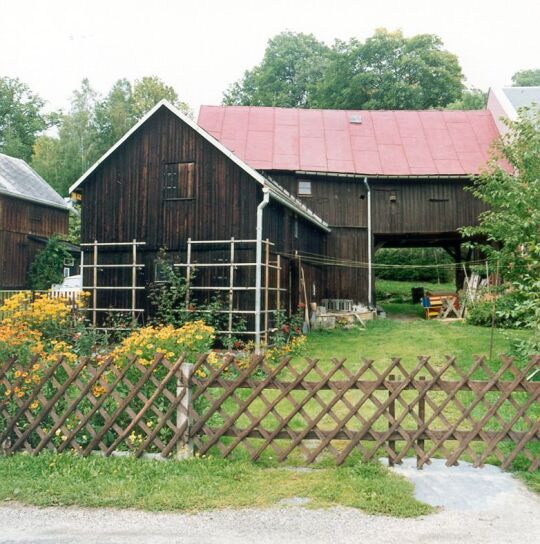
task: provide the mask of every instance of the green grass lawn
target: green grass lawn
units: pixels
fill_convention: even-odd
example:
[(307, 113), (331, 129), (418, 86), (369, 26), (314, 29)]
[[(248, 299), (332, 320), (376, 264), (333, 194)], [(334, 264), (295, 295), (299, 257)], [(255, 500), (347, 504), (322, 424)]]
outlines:
[(0, 501), (18, 501), (39, 506), (70, 505), (97, 507), (134, 508), (156, 511), (184, 511), (193, 512), (211, 509), (255, 507), (269, 507), (286, 498), (305, 497), (310, 499), (307, 507), (327, 507), (339, 505), (359, 508), (369, 513), (402, 517), (412, 517), (430, 513), (432, 508), (414, 499), (412, 484), (377, 464), (359, 463), (338, 468), (318, 468), (307, 471), (297, 471), (290, 468), (267, 467), (253, 463), (212, 458), (196, 458), (186, 461), (170, 461), (164, 462), (126, 458), (104, 458), (96, 456), (84, 459), (70, 454), (45, 454), (36, 457), (20, 454), (9, 457), (0, 457)]
[(452, 292), (456, 290), (455, 283), (437, 283), (418, 281), (411, 282), (375, 279), (375, 287), (377, 294), (377, 298), (383, 300), (390, 298), (396, 298), (401, 297), (404, 301), (411, 302), (411, 289), (417, 287), (423, 287), (425, 291), (440, 292)]
[[(338, 329), (327, 331), (313, 331), (308, 338), (306, 355), (326, 361), (333, 357), (345, 357), (356, 362), (363, 358), (369, 358), (386, 365), (393, 356), (401, 357), (409, 368), (417, 362), (416, 356), (428, 355), (437, 361), (442, 361), (445, 355), (456, 356), (459, 364), (465, 367), (471, 364), (475, 356), (489, 354), (491, 332), (489, 328), (473, 326), (461, 321), (453, 322), (421, 319), (410, 321), (387, 319), (378, 319), (367, 322), (365, 330), (355, 328), (350, 330)], [(493, 354), (508, 353), (512, 339), (522, 337), (528, 333), (521, 331), (511, 331), (495, 330)]]

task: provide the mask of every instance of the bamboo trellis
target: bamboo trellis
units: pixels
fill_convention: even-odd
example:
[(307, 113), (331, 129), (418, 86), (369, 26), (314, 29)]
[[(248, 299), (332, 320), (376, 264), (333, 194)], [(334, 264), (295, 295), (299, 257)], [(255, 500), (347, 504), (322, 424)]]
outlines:
[[(146, 288), (137, 284), (137, 271), (144, 268), (144, 264), (138, 263), (138, 248), (147, 244), (134, 239), (130, 242), (103, 242), (81, 243), (82, 248), (89, 248), (89, 262), (86, 262), (84, 249), (81, 252), (81, 273), (83, 284), (83, 290), (91, 292), (91, 306), (84, 309), (92, 315), (92, 327), (99, 329), (117, 330), (119, 327), (106, 327), (100, 326), (99, 314), (117, 313), (130, 315), (132, 323), (136, 323), (139, 318), (144, 314), (144, 308), (137, 308), (137, 292)], [(130, 304), (125, 307), (100, 307), (98, 300), (99, 292), (110, 292), (112, 291), (128, 291)], [(125, 248), (130, 251), (131, 263), (99, 263), (99, 250), (104, 248), (110, 249)], [(99, 283), (99, 270), (114, 270), (129, 269), (129, 282), (121, 285), (103, 285)], [(84, 285), (86, 276), (90, 276), (90, 284)], [(91, 274), (84, 274), (87, 269)]]
[[(216, 312), (227, 315), (227, 329), (215, 331), (219, 334), (228, 336), (239, 335), (256, 335), (256, 330), (234, 330), (234, 315), (256, 316), (255, 304), (256, 287), (249, 285), (238, 285), (236, 271), (238, 267), (255, 268), (258, 264), (254, 262), (244, 262), (238, 260), (238, 250), (239, 246), (255, 248), (256, 240), (246, 239), (237, 239), (233, 237), (227, 240), (187, 240), (186, 262), (173, 265), (185, 269), (186, 287), (186, 309), (189, 307), (195, 291), (211, 293), (221, 292), (227, 295), (227, 307)], [(273, 260), (271, 251), (274, 244), (267, 239), (262, 241), (264, 248), (264, 259), (261, 264), (263, 269), (262, 301), (260, 313), (263, 318), (264, 327), (261, 332), (267, 345), (271, 334), (275, 329), (271, 327), (270, 315), (275, 314), (281, 309), (282, 302), (281, 298), (286, 289), (281, 286), (281, 257), (278, 253)], [(194, 270), (199, 269), (224, 269), (228, 271), (227, 286), (210, 285), (193, 285)], [(207, 247), (211, 245), (213, 249), (220, 246), (228, 249), (228, 260), (216, 262), (197, 262), (194, 258), (194, 251), (197, 246)], [(253, 292), (253, 309), (241, 309), (235, 307), (236, 300), (235, 295), (241, 292)], [(271, 308), (271, 297), (275, 303)], [(274, 274), (274, 282), (270, 281)], [(276, 296), (270, 297), (273, 292)]]

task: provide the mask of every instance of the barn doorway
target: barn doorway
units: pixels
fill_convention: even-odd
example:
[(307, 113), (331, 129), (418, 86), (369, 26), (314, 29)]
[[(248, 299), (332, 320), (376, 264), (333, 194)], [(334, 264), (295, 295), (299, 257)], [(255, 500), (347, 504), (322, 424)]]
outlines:
[(460, 240), (439, 245), (436, 240), (430, 241), (398, 240), (376, 240), (373, 264), (374, 288), (374, 298), (380, 315), (395, 319), (409, 320), (427, 317), (425, 297), (457, 297), (462, 287), (472, 252), (463, 250)]

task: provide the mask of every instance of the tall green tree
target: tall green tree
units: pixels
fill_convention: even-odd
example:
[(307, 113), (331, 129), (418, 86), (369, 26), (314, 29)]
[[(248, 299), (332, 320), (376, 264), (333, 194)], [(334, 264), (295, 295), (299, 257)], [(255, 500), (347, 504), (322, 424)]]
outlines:
[(499, 316), (520, 325), (535, 325), (540, 334), (540, 132), (540, 109), (536, 108), (521, 108), (517, 121), (506, 121), (510, 130), (499, 142), (485, 172), (476, 179), (472, 190), (473, 194), (488, 205), (488, 210), (480, 215), (480, 223), (478, 227), (463, 229), (466, 236), (481, 236), (487, 241), (481, 246), (492, 264), (492, 270), (498, 267), (505, 281), (503, 297), (505, 315)]
[(291, 107), (310, 107), (314, 90), (323, 75), (329, 59), (330, 49), (311, 34), (296, 33), (287, 31), (279, 34), (269, 40), (263, 59), (260, 65), (246, 71), (241, 79), (230, 86), (224, 94), (223, 103), (231, 105), (257, 105)]
[(232, 85), (224, 94), (224, 104), (357, 109), (419, 109), (443, 107), (462, 98), (463, 76), (457, 57), (445, 50), (439, 36), (426, 34), (405, 38), (401, 31), (392, 32), (380, 29), (364, 42), (354, 39), (347, 42), (337, 40), (330, 49), (312, 35), (283, 33), (270, 40), (261, 64), (246, 72), (243, 78)]
[(180, 99), (177, 93), (173, 87), (166, 84), (159, 78), (155, 76), (147, 76), (135, 81), (133, 85), (132, 102), (133, 112), (137, 121), (142, 117), (162, 99), (166, 99), (184, 113), (188, 115), (192, 116), (192, 111), (188, 104)]
[(192, 114), (188, 105), (180, 100), (175, 90), (156, 77), (144, 77), (132, 83), (125, 79), (116, 81), (107, 95), (103, 98), (94, 90), (87, 79), (83, 80), (81, 87), (73, 93), (69, 112), (58, 115), (58, 137), (40, 136), (35, 143), (32, 163), (35, 169), (62, 194), (67, 194), (68, 189), (90, 166), (131, 128), (143, 116), (162, 99), (166, 99), (187, 114)]
[(540, 69), (528, 69), (526, 70), (521, 70), (515, 73), (512, 77), (512, 86), (540, 86)]
[(464, 90), (461, 96), (458, 100), (447, 105), (446, 108), (456, 110), (476, 110), (485, 109), (487, 102), (487, 93), (479, 89), (472, 88)]
[(314, 102), (317, 107), (353, 109), (423, 109), (444, 107), (460, 98), (464, 89), (462, 71), (456, 56), (444, 49), (440, 38), (430, 34), (422, 34), (407, 38), (400, 31), (390, 32), (384, 29), (380, 29), (363, 43), (355, 39), (345, 42), (337, 41), (333, 48), (332, 60), (319, 85)]
[(19, 80), (6, 77), (0, 77), (0, 152), (28, 161), (31, 159), (33, 146), (39, 133), (46, 129), (48, 125), (48, 118), (43, 112), (44, 101), (36, 94), (32, 92), (28, 86)]

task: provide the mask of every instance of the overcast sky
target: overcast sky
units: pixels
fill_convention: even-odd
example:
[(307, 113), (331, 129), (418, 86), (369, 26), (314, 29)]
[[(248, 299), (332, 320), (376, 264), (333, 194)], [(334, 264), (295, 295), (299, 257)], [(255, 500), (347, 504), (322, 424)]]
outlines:
[(401, 29), (409, 36), (419, 33), (435, 33), (442, 38), (447, 49), (457, 54), (469, 84), (485, 89), (510, 83), (511, 74), (520, 69), (540, 67), (540, 44), (539, 40), (540, 2), (536, 0), (375, 0), (370, 2), (359, 0), (196, 0), (187, 1), (159, 0), (41, 0), (0, 0), (0, 75), (20, 78), (47, 101), (49, 109), (67, 107), (71, 93), (85, 76), (99, 92), (106, 93), (116, 79), (123, 77), (132, 79), (147, 75), (157, 75), (176, 89), (181, 98), (197, 110), (200, 104), (218, 104), (227, 85), (240, 77), (244, 71), (260, 61), (268, 39), (283, 30), (311, 33), (330, 45), (334, 39), (367, 38), (376, 28)]

